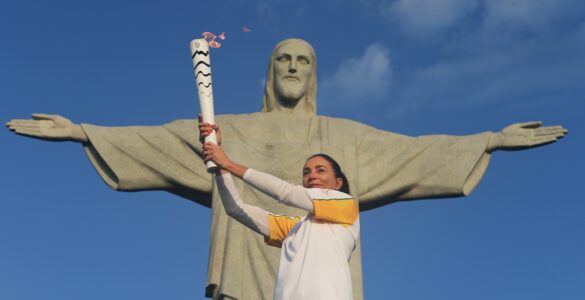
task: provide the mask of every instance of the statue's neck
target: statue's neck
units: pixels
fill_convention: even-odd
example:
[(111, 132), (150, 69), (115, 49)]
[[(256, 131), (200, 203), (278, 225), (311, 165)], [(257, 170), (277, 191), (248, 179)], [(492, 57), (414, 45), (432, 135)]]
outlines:
[[(300, 99), (295, 101), (286, 100), (288, 101), (284, 102), (285, 101), (278, 103), (281, 105), (277, 105), (274, 110), (276, 112), (282, 113), (299, 114), (315, 114), (315, 113), (312, 109), (307, 102), (305, 96)], [(284, 105), (283, 103), (289, 103), (293, 102), (296, 104), (292, 105)]]

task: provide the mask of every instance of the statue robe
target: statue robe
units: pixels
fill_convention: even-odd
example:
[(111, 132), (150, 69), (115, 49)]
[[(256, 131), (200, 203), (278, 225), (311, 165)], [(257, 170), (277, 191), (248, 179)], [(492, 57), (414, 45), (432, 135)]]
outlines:
[[(222, 127), (223, 147), (230, 158), (247, 166), (273, 175), (295, 184), (301, 184), (303, 163), (310, 155), (321, 152), (329, 154), (339, 162), (348, 178), (352, 195), (359, 201), (361, 211), (399, 201), (426, 198), (456, 197), (469, 194), (479, 182), (488, 164), (490, 156), (485, 150), (489, 142), (490, 133), (458, 137), (443, 135), (411, 137), (380, 130), (350, 120), (310, 115), (286, 114), (272, 112), (216, 116), (216, 122)], [(226, 215), (211, 175), (207, 173), (202, 160), (196, 120), (178, 120), (162, 126), (103, 127), (82, 124), (90, 142), (85, 147), (86, 153), (103, 180), (113, 189), (123, 191), (164, 190), (212, 208), (211, 240), (206, 293), (208, 297), (228, 296), (237, 299), (272, 299), (280, 249), (265, 245), (262, 237)], [(256, 205), (274, 213), (296, 216), (306, 214), (294, 208), (284, 206), (236, 179), (236, 186), (246, 203)], [(363, 298), (360, 243), (350, 260), (355, 300)]]

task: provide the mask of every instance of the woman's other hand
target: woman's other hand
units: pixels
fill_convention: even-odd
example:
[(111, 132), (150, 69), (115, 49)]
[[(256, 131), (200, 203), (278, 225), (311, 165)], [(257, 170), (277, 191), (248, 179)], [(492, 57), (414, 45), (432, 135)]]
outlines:
[(232, 162), (231, 161), (220, 146), (210, 142), (208, 142), (203, 145), (203, 159), (205, 162), (212, 161), (222, 169), (229, 170), (229, 167)]
[(234, 162), (230, 160), (223, 150), (221, 146), (208, 142), (203, 145), (203, 159), (205, 162), (212, 161), (221, 168), (222, 172), (226, 171), (242, 179), (248, 168), (244, 166)]

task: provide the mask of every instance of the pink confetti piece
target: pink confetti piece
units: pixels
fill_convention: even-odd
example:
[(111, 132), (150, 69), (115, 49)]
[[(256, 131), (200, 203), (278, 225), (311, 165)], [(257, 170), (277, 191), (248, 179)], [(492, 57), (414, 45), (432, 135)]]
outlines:
[(210, 40), (215, 40), (216, 36), (213, 33), (209, 32), (203, 32), (202, 35), (204, 38), (205, 39), (209, 41)]
[(210, 32), (203, 32), (202, 35), (204, 39), (208, 41), (209, 45), (209, 47), (214, 48), (219, 48), (221, 47), (221, 43), (217, 42), (216, 39), (217, 38), (219, 37), (222, 40), (226, 39), (225, 38), (225, 33), (223, 32), (218, 36), (217, 36)]
[(214, 40), (210, 41), (209, 42), (209, 47), (214, 48), (219, 48), (221, 47), (221, 43), (218, 42)]
[(246, 26), (243, 26), (242, 31), (245, 32), (251, 32), (252, 30)]

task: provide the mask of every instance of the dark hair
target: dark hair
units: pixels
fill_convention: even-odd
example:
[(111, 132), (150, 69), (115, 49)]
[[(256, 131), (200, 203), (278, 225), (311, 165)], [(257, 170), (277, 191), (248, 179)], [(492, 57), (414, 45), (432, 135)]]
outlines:
[(340, 191), (347, 194), (350, 194), (349, 183), (339, 164), (333, 158), (326, 154), (322, 153), (318, 153), (313, 155), (306, 159), (308, 160), (315, 157), (320, 157), (328, 161), (331, 165), (333, 169), (334, 174), (336, 178), (341, 178), (343, 182), (339, 190)]

